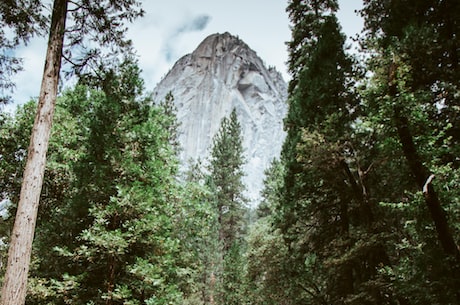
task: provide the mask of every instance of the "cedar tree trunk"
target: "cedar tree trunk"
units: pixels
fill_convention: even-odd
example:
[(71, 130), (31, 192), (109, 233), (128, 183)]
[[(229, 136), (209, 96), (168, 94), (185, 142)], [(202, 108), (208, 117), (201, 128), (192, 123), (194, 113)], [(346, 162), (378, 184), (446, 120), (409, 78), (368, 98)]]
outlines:
[(55, 0), (54, 3), (47, 52), (36, 116), (31, 136), (18, 206), (9, 249), (7, 268), (1, 294), (1, 305), (19, 305), (25, 303), (27, 284), (27, 280), (40, 195), (42, 187), (45, 169), (46, 158), (57, 93), (62, 54), (68, 0)]

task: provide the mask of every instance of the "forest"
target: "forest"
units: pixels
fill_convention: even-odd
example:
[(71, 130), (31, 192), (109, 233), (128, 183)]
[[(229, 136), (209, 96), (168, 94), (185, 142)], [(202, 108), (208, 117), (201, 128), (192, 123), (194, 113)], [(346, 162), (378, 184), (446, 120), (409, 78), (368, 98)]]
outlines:
[[(214, 139), (209, 160), (198, 161), (185, 172), (180, 172), (176, 111), (172, 94), (154, 102), (145, 88), (135, 53), (125, 35), (127, 23), (143, 15), (142, 2), (134, 0), (54, 0), (50, 16), (44, 14), (42, 0), (8, 0), (0, 2), (0, 104), (11, 103), (10, 89), (21, 84), (13, 84), (10, 77), (21, 69), (21, 59), (14, 57), (13, 49), (27, 44), (33, 36), (48, 36), (48, 46), (40, 97), (20, 106), (14, 114), (0, 110), (0, 263), (1, 305), (36, 304), (134, 304), (296, 305), (383, 304), (387, 305), (460, 304), (460, 2), (456, 0), (364, 0), (359, 14), (364, 20), (364, 29), (355, 39), (360, 51), (352, 53), (336, 16), (338, 0), (289, 0), (285, 3), (291, 26), (291, 40), (286, 43), (289, 54), (288, 114), (283, 123), (287, 134), (281, 154), (267, 169), (261, 203), (250, 208), (244, 195), (242, 134), (236, 111), (224, 118)], [(60, 83), (68, 76), (75, 80), (73, 87), (61, 90)]]

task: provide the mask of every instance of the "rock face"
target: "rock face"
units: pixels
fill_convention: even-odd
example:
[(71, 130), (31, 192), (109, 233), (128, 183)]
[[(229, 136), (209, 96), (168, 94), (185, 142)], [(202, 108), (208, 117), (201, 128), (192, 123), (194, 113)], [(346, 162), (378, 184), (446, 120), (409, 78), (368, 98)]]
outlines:
[(213, 137), (218, 131), (222, 118), (229, 115), (235, 107), (242, 130), (246, 164), (244, 168), (246, 175), (244, 179), (247, 189), (247, 195), (253, 204), (258, 202), (263, 184), (264, 172), (273, 158), (278, 157), (284, 140), (283, 121), (287, 111), (286, 101), (287, 86), (280, 73), (273, 68), (266, 68), (262, 60), (244, 42), (228, 33), (211, 35), (204, 40), (193, 53), (186, 55), (177, 61), (173, 67), (157, 86), (154, 91), (154, 101), (162, 101), (166, 94), (171, 90), (178, 111), (177, 115), (180, 123), (179, 138), (183, 150), (179, 156), (183, 165), (189, 164), (190, 159), (206, 160), (209, 155)]

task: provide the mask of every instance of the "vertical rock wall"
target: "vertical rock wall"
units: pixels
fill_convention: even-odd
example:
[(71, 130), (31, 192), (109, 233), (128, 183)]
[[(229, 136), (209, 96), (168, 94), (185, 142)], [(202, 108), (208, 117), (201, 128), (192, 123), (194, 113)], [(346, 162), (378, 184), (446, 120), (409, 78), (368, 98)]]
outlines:
[(246, 175), (244, 179), (247, 189), (247, 195), (254, 204), (258, 202), (263, 184), (264, 171), (269, 165), (272, 159), (279, 156), (285, 136), (283, 129), (283, 120), (287, 111), (286, 99), (287, 95), (287, 86), (280, 73), (272, 68), (266, 68), (262, 60), (244, 42), (228, 33), (211, 35), (204, 40), (194, 52), (179, 59), (173, 67), (154, 90), (154, 100), (160, 102), (170, 90), (173, 94), (178, 111), (178, 119), (181, 124), (179, 132), (179, 140), (183, 149), (180, 155), (181, 162), (186, 166), (189, 160), (206, 159), (209, 154), (213, 136), (218, 132), (222, 118), (229, 115), (233, 108), (236, 108), (242, 131), (246, 163), (244, 168)]

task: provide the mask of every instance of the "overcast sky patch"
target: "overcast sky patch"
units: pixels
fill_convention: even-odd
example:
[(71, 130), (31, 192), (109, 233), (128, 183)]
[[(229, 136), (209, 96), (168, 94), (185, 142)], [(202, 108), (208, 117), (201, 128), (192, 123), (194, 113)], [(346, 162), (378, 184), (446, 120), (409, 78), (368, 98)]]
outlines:
[[(282, 74), (286, 81), (290, 77), (285, 64), (288, 58), (285, 42), (291, 38), (285, 0), (218, 0), (196, 0), (192, 1), (178, 0), (167, 1), (142, 1), (146, 16), (128, 25), (128, 38), (132, 39), (136, 51), (139, 57), (139, 63), (146, 86), (147, 91), (153, 90), (155, 86), (166, 74), (172, 67), (175, 61), (186, 54), (191, 53), (209, 34), (229, 32), (239, 37), (246, 43), (270, 66), (275, 66)], [(24, 58), (24, 71), (17, 74), (12, 78), (16, 85), (16, 89), (12, 95), (15, 102), (8, 108), (15, 109), (17, 104), (25, 103), (32, 97), (38, 96), (46, 51), (46, 37), (33, 38), (28, 46), (17, 49), (17, 56)], [(347, 35), (351, 36), (360, 31), (362, 27), (362, 18), (356, 16), (355, 9), (359, 9), (362, 5), (362, 0), (339, 0), (341, 7), (338, 16)], [(46, 0), (47, 5), (51, 2)], [(63, 80), (64, 85), (68, 84)]]
[[(179, 51), (176, 46), (177, 42), (181, 35), (192, 32), (200, 32), (204, 30), (211, 20), (211, 16), (203, 14), (201, 15), (193, 16), (192, 18), (188, 18), (182, 21), (173, 31), (166, 39), (165, 44), (163, 49), (165, 58), (168, 63), (171, 63), (176, 60), (178, 56), (177, 52)], [(184, 55), (183, 53), (179, 55)]]
[(178, 28), (177, 32), (178, 34), (183, 33), (195, 31), (201, 31), (205, 29), (211, 19), (211, 16), (207, 15), (199, 15), (201, 16), (197, 16), (192, 19), (187, 21), (182, 25)]

